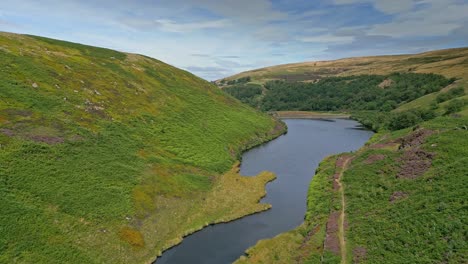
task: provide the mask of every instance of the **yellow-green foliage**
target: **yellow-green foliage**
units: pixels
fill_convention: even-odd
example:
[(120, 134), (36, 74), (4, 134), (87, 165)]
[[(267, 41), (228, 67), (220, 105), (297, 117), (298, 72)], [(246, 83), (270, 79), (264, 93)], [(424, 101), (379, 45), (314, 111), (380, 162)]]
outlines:
[[(180, 204), (192, 204), (211, 195), (213, 187), (222, 173), (230, 169), (242, 149), (272, 138), (282, 132), (284, 128), (269, 117), (259, 113), (228, 96), (211, 84), (189, 73), (148, 57), (38, 37), (0, 33), (0, 262), (71, 263), (118, 262), (123, 260), (117, 252), (125, 252), (125, 260), (132, 263), (149, 261), (169, 240), (178, 238), (178, 233), (186, 232), (188, 218), (193, 212), (186, 213), (178, 226), (166, 229), (174, 236), (146, 238), (147, 230), (164, 229), (166, 223), (160, 221), (144, 222), (150, 218), (160, 219), (168, 212), (159, 209), (161, 200), (170, 199), (176, 213)], [(145, 243), (136, 254), (129, 243), (121, 242), (118, 235), (125, 225), (141, 233)], [(220, 212), (213, 220), (220, 220), (224, 215)]]
[(143, 236), (140, 231), (134, 229), (130, 227), (124, 227), (120, 230), (119, 235), (121, 239), (127, 242), (131, 245), (135, 247), (143, 247), (145, 244)]

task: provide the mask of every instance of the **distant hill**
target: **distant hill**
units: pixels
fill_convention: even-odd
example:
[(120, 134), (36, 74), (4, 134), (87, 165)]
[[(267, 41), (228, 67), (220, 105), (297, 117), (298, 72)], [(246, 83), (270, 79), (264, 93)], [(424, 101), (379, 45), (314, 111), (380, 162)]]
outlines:
[(215, 86), (189, 73), (149, 57), (34, 36), (0, 33), (0, 263), (146, 263), (154, 260), (161, 251), (180, 242), (183, 236), (208, 224), (225, 221), (268, 208), (257, 201), (264, 195), (264, 184), (274, 178), (269, 173), (250, 178), (240, 177), (236, 172), (236, 162), (241, 151), (279, 135), (284, 132), (284, 125), (266, 115), (262, 114), (226, 95)]
[(342, 59), (330, 61), (317, 61), (289, 64), (268, 67), (244, 72), (222, 79), (216, 81), (217, 85), (230, 81), (248, 77), (255, 83), (259, 82), (263, 83), (269, 80), (302, 81), (315, 81), (327, 77), (358, 75), (368, 74), (373, 75), (385, 75), (396, 72), (429, 73), (435, 73), (443, 75), (449, 78), (455, 77), (468, 80), (468, 47), (433, 51), (418, 54), (381, 56), (359, 57)]

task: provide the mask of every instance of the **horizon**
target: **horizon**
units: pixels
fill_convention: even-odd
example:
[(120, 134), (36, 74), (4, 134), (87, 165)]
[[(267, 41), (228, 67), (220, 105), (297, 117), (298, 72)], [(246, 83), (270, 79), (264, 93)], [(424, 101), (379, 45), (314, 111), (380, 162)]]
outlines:
[(297, 0), (289, 1), (280, 0), (230, 1), (199, 0), (189, 1), (119, 1), (94, 3), (90, 1), (65, 1), (47, 0), (40, 4), (30, 0), (25, 0), (18, 3), (0, 3), (0, 31), (41, 36), (149, 56), (190, 72), (209, 81), (220, 79), (249, 70), (293, 63), (334, 60), (353, 57), (414, 54), (435, 50), (467, 47), (468, 43), (468, 18), (464, 14), (468, 13), (468, 0), (400, 0), (396, 1), (376, 0), (323, 0), (312, 3)]

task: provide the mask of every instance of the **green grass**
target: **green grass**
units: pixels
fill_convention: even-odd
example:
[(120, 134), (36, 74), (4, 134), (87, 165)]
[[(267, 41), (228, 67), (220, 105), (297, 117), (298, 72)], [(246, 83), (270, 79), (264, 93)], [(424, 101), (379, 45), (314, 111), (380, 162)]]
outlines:
[[(444, 117), (420, 125), (425, 128), (438, 129), (438, 133), (429, 137), (423, 148), (436, 154), (431, 169), (421, 177), (413, 180), (396, 178), (395, 176), (399, 168), (398, 157), (402, 155), (401, 151), (375, 150), (366, 150), (353, 162), (353, 166), (346, 172), (344, 179), (346, 187), (347, 212), (350, 225), (347, 236), (352, 247), (363, 247), (367, 249), (366, 263), (386, 262), (391, 263), (466, 263), (467, 247), (466, 243), (467, 239), (465, 231), (467, 227), (465, 198), (467, 194), (467, 189), (462, 183), (467, 181), (468, 171), (465, 165), (467, 161), (467, 145), (466, 130), (457, 130), (456, 128), (467, 122), (467, 118), (459, 119)], [(385, 154), (386, 158), (371, 165), (362, 162), (369, 154), (376, 153)], [(408, 197), (392, 203), (388, 200), (392, 194), (398, 191), (406, 192)]]
[[(156, 253), (171, 244), (187, 231), (202, 227), (206, 221), (216, 222), (226, 218), (243, 216), (225, 210), (227, 203), (210, 201), (211, 210), (204, 208), (199, 201), (213, 197), (219, 199), (223, 195), (213, 196), (214, 187), (219, 185), (224, 173), (232, 168), (242, 150), (270, 139), (283, 132), (284, 128), (273, 119), (246, 106), (226, 95), (215, 86), (191, 74), (151, 58), (104, 49), (38, 37), (0, 33), (0, 115), (0, 262), (39, 263), (61, 263), (146, 262), (156, 257)], [(254, 196), (242, 212), (249, 213), (258, 209)], [(152, 230), (165, 230), (169, 235), (159, 237), (151, 235)], [(262, 196), (264, 190), (258, 185), (253, 193)], [(190, 208), (206, 212), (206, 215), (195, 213)], [(180, 213), (178, 217), (167, 217), (175, 212)], [(171, 207), (172, 211), (164, 210), (165, 205)], [(258, 182), (264, 184), (264, 179), (258, 178)]]

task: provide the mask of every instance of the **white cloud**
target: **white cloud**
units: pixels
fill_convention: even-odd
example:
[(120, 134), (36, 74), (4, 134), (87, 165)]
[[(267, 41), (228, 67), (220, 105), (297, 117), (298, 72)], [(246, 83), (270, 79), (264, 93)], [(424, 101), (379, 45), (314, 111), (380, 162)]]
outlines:
[(346, 4), (350, 4), (367, 3), (371, 4), (378, 10), (384, 13), (390, 14), (394, 14), (411, 10), (417, 2), (420, 2), (417, 0), (334, 0), (334, 3), (337, 4), (341, 5)]
[(455, 30), (465, 25), (468, 21), (468, 2), (462, 3), (455, 0), (448, 0), (444, 3), (436, 0), (427, 0), (423, 1), (420, 1), (419, 4), (424, 3), (417, 11), (405, 12), (396, 15), (392, 22), (374, 25), (367, 33), (370, 35), (379, 35), (395, 37), (414, 37), (437, 36), (445, 36), (450, 34)]
[(218, 29), (226, 27), (230, 24), (227, 19), (223, 19), (207, 21), (201, 21), (186, 23), (181, 23), (173, 20), (167, 19), (157, 19), (153, 20), (137, 19), (129, 18), (131, 19), (125, 19), (121, 21), (124, 24), (133, 28), (146, 30), (151, 29), (155, 29), (167, 32), (185, 33), (199, 30), (210, 29)]
[(314, 36), (310, 36), (298, 38), (298, 40), (304, 42), (313, 43), (328, 44), (326, 43), (335, 44), (342, 44), (349, 43), (353, 42), (354, 38), (353, 36), (339, 36), (331, 34), (326, 34), (324, 35)]

